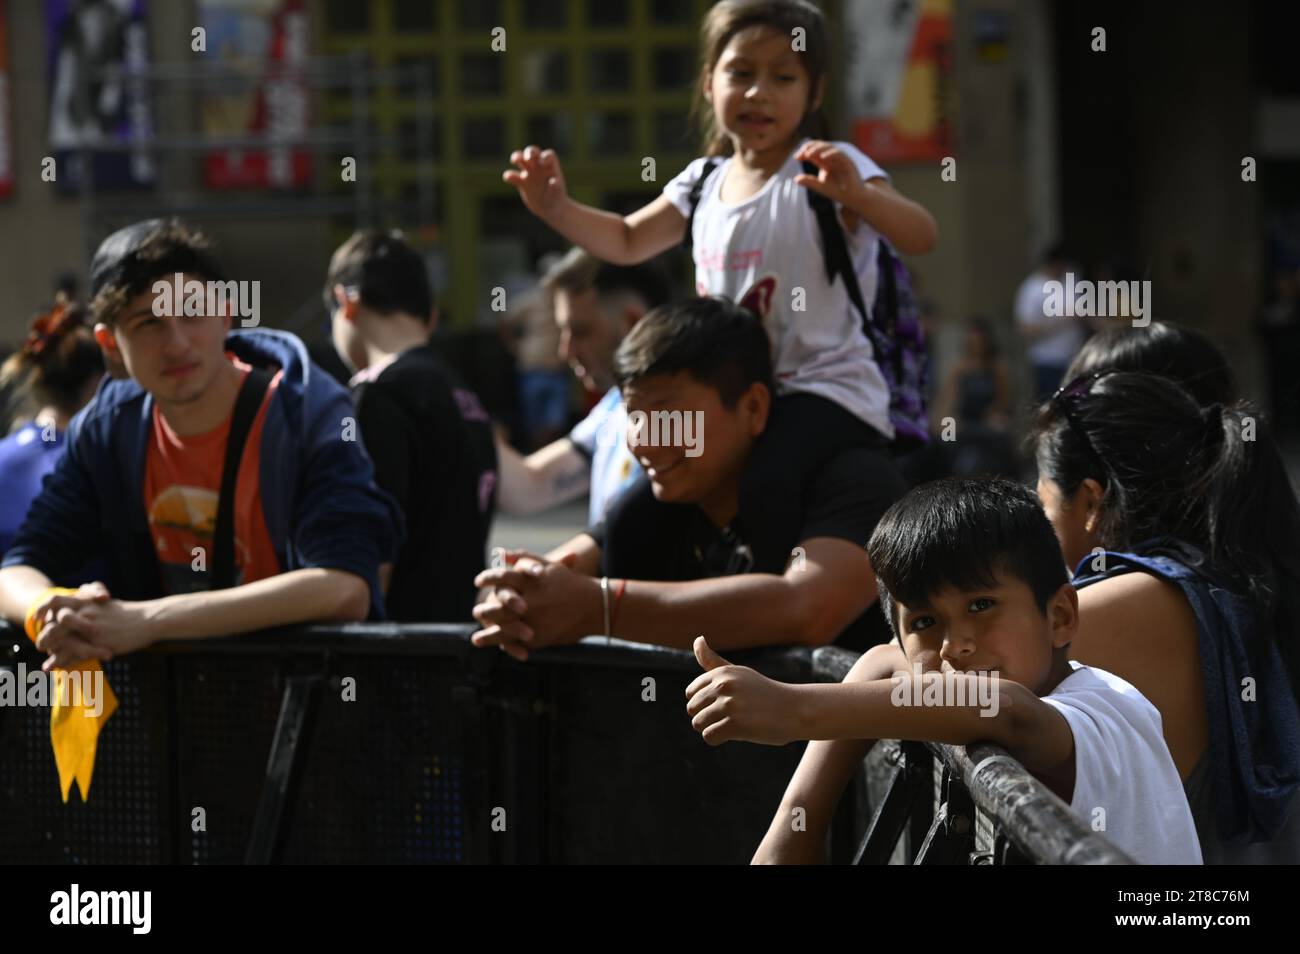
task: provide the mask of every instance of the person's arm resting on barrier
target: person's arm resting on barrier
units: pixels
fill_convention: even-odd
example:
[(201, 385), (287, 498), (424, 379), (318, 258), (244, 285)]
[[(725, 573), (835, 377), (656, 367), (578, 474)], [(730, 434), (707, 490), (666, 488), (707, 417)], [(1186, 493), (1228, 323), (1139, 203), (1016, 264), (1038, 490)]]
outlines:
[(46, 574), (35, 568), (23, 565), (9, 565), (0, 570), (0, 616), (23, 629), (28, 615), (35, 612), (37, 619), (49, 619), (46, 630), (57, 628), (63, 633), (67, 653), (77, 661), (88, 659), (108, 660), (113, 656), (110, 650), (90, 642), (83, 634), (94, 627), (90, 616), (85, 612), (95, 603), (107, 599), (107, 590), (102, 583), (86, 584), (74, 594), (56, 594), (54, 584)]
[[(474, 640), (481, 646), (497, 645), (514, 658), (525, 661), (528, 655), (527, 643), (532, 639), (533, 630), (521, 621), (527, 605), (516, 590), (505, 584), (481, 586), (474, 615), (497, 620), (504, 624), (509, 621), (508, 628), (503, 626), (501, 639), (493, 641)], [(591, 576), (600, 570), (600, 548), (592, 537), (584, 532), (549, 552), (542, 560), (564, 565), (581, 574)], [(518, 560), (532, 556), (521, 550), (508, 550), (503, 553), (506, 565), (514, 565)], [(506, 638), (504, 632), (509, 632), (513, 638)]]
[[(899, 673), (889, 679), (833, 684), (787, 684), (772, 680), (747, 667), (734, 666), (714, 652), (702, 638), (696, 642), (696, 657), (706, 670), (686, 690), (692, 725), (711, 745), (736, 739), (781, 746), (792, 741), (876, 738), (940, 742), (956, 746), (984, 740), (1002, 746), (1030, 772), (1057, 781), (1067, 793), (1073, 789), (1073, 736), (1065, 717), (1022, 684), (975, 674)], [(908, 704), (924, 697), (921, 686), (911, 685), (918, 679), (943, 679), (944, 686), (965, 682), (965, 689), (940, 705)]]
[[(115, 600), (105, 583), (87, 584), (75, 595), (50, 595), (51, 580), (68, 577), (94, 548), (78, 536), (78, 527), (99, 527), (94, 485), (78, 462), (74, 435), (69, 434), (69, 448), (38, 497), (0, 575), (0, 614), (21, 625), (33, 610), (43, 624), (35, 645), (49, 655), (44, 668), (63, 668), (89, 658), (103, 659), (141, 649), (159, 640), (203, 638), (313, 621), (343, 622), (365, 619), (380, 602), (379, 566), (395, 554), (401, 535), (401, 515), (393, 501), (373, 484), (370, 462), (356, 442), (325, 438), (315, 441), (295, 498), (294, 570), (228, 589), (134, 601)], [(350, 403), (341, 389), (332, 408), (342, 420)]]
[(366, 619), (370, 603), (369, 585), (362, 578), (345, 571), (317, 568), (298, 570), (228, 589), (176, 595), (145, 601), (114, 600), (103, 583), (86, 584), (74, 595), (48, 595), (52, 584), (42, 572), (23, 566), (10, 566), (0, 571), (0, 603), (5, 617), (20, 624), (32, 609), (46, 621), (36, 641), (37, 649), (50, 655), (43, 668), (65, 668), (87, 659), (105, 660), (142, 649), (160, 640), (178, 640), (237, 634), (272, 627), (312, 621), (348, 622)]
[[(317, 567), (297, 570), (231, 588), (197, 593), (174, 595), (139, 603), (117, 603), (122, 607), (137, 607), (138, 617), (152, 637), (144, 646), (156, 640), (181, 640), (250, 632), (266, 628), (309, 622), (352, 622), (367, 619), (370, 602), (369, 586), (365, 580), (351, 572)], [(96, 641), (114, 648), (117, 641), (128, 643), (127, 652), (140, 646), (129, 646), (131, 635), (125, 632), (115, 635), (102, 626)]]
[[(721, 648), (736, 649), (783, 644), (826, 645), (872, 604), (876, 595), (874, 574), (863, 548), (843, 538), (819, 537), (802, 541), (803, 557), (782, 574), (752, 573), (682, 582), (610, 580), (611, 588), (622, 591), (611, 633), (621, 639), (684, 649), (690, 648), (695, 637), (703, 632)], [(605, 625), (600, 579), (564, 565), (524, 556), (510, 566), (483, 571), (475, 582), (481, 587), (505, 588), (519, 599), (510, 608), (484, 602), (475, 608), (475, 618), (484, 626), (473, 638), (479, 647), (514, 643), (532, 650), (601, 633)], [(591, 559), (592, 544), (571, 542)]]
[(71, 578), (86, 560), (104, 551), (101, 536), (101, 505), (99, 489), (85, 462), (82, 437), (85, 418), (83, 414), (72, 421), (65, 438), (65, 452), (45, 480), (0, 568), (0, 616), (22, 628), (31, 612), (39, 610), (38, 617), (52, 623), (63, 622), (69, 645), (80, 659), (110, 659), (111, 651), (94, 645), (76, 635), (78, 625), (88, 625), (82, 610), (109, 597), (107, 589), (102, 582), (84, 585), (76, 594), (52, 594), (55, 580)]

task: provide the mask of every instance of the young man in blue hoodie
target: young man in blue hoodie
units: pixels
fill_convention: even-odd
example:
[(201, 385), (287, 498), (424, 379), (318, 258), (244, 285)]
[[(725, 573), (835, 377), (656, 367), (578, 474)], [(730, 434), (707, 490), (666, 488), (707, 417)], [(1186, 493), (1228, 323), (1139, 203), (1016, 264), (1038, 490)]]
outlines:
[[(122, 362), (130, 378), (103, 381), (94, 400), (70, 423), (66, 454), (44, 485), (0, 570), (0, 615), (34, 631), (47, 668), (66, 668), (139, 650), (158, 640), (203, 638), (311, 621), (350, 621), (383, 617), (381, 565), (390, 564), (402, 539), (402, 515), (390, 497), (377, 488), (346, 391), (313, 364), (296, 336), (269, 330), (232, 330), (232, 310), (220, 293), (230, 290), (203, 237), (176, 220), (153, 220), (130, 225), (105, 239), (91, 265), (91, 305), (97, 340), (109, 360)], [(98, 555), (109, 568), (106, 578), (71, 593), (55, 586)], [(198, 286), (219, 294), (191, 295)]]

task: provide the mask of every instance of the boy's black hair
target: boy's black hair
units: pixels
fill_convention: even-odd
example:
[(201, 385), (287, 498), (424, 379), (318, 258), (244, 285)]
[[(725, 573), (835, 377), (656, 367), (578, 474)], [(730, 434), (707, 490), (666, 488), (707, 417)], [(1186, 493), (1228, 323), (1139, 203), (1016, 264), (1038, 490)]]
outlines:
[(775, 395), (770, 343), (766, 331), (754, 313), (722, 297), (713, 296), (686, 299), (654, 309), (638, 322), (620, 344), (614, 358), (614, 375), (621, 389), (646, 376), (686, 372), (697, 381), (718, 390), (723, 405), (731, 409), (752, 383), (761, 382)]
[(880, 603), (893, 633), (898, 634), (895, 603), (924, 604), (934, 594), (949, 586), (965, 591), (995, 585), (997, 577), (1020, 579), (1032, 590), (1039, 610), (1045, 613), (1048, 601), (1068, 579), (1059, 541), (1035, 494), (1025, 486), (1007, 479), (950, 478), (919, 485), (891, 506), (881, 518), (868, 543), (869, 558), (877, 577)]
[(388, 233), (375, 230), (362, 230), (353, 234), (333, 255), (326, 278), (324, 296), (328, 309), (334, 308), (333, 286), (356, 287), (361, 304), (383, 316), (401, 312), (426, 322), (430, 320), (434, 305), (434, 297), (425, 262), (418, 252), (397, 233)]
[(183, 273), (204, 281), (225, 281), (225, 275), (205, 235), (176, 218), (146, 220), (124, 227), (106, 238), (95, 252), (90, 269), (91, 323), (113, 324), (118, 313), (131, 299), (150, 289), (157, 280)]

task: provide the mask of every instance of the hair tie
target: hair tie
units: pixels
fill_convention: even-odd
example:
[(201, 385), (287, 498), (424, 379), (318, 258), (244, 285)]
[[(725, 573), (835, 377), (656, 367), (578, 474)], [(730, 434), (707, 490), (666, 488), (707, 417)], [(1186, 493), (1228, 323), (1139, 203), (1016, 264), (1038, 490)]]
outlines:
[(31, 329), (22, 347), (23, 352), (33, 358), (39, 358), (50, 344), (70, 328), (80, 324), (79, 315), (74, 308), (64, 303), (58, 303), (48, 312), (39, 316), (33, 321)]

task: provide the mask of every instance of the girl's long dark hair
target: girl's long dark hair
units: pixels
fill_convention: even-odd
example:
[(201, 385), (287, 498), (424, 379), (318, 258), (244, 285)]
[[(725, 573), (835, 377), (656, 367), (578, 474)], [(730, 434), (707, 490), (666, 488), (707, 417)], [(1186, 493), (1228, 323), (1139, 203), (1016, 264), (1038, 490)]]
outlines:
[(769, 26), (788, 37), (795, 28), (802, 28), (805, 45), (800, 57), (809, 78), (809, 102), (800, 131), (801, 136), (825, 140), (833, 139), (831, 126), (823, 107), (811, 108), (811, 99), (827, 76), (829, 57), (829, 42), (824, 14), (808, 0), (721, 0), (712, 6), (704, 17), (700, 36), (701, 67), (696, 96), (691, 108), (691, 118), (701, 129), (706, 157), (726, 157), (732, 154), (732, 141), (716, 124), (713, 112), (704, 99), (704, 85), (733, 36), (745, 29), (757, 26)]
[[(1247, 401), (1201, 406), (1179, 383), (1155, 374), (1115, 372), (1100, 376), (1085, 395), (1046, 402), (1039, 410), (1032, 436), (1039, 472), (1069, 498), (1086, 478), (1095, 478), (1104, 488), (1098, 536), (1107, 549), (1136, 552), (1175, 549), (1210, 578), (1251, 600), (1259, 614), (1258, 639), (1274, 639), (1288, 671), (1296, 698), (1300, 700), (1300, 506), (1265, 417)], [(1255, 662), (1262, 645), (1247, 646)]]

